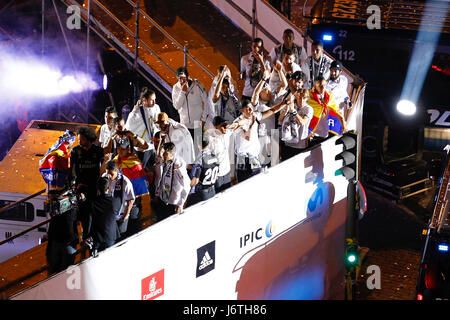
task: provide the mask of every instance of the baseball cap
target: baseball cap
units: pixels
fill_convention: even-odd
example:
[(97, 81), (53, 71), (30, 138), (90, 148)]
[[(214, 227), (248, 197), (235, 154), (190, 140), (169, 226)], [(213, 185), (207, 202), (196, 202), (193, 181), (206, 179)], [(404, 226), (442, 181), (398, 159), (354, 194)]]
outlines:
[(223, 117), (219, 116), (215, 116), (213, 119), (212, 124), (213, 122), (213, 126), (217, 126), (225, 124), (227, 124), (227, 122)]
[(168, 121), (169, 119), (168, 115), (165, 112), (161, 112), (157, 115), (155, 123), (163, 123)]
[(338, 70), (342, 70), (342, 63), (340, 61), (336, 60), (332, 62), (330, 66), (330, 69), (334, 68)]

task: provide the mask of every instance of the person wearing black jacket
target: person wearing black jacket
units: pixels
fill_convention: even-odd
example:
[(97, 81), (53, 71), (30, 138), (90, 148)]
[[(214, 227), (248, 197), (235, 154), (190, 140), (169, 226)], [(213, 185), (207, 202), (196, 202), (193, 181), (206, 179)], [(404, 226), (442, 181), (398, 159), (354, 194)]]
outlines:
[(113, 197), (108, 193), (108, 189), (110, 182), (109, 178), (105, 177), (101, 177), (98, 181), (97, 186), (97, 196), (92, 203), (92, 224), (91, 231), (89, 235), (93, 241), (93, 249), (99, 251), (103, 250), (115, 244), (116, 240), (120, 237), (120, 234), (116, 220), (116, 217), (113, 206)]
[[(76, 209), (73, 209), (66, 212), (52, 216), (47, 233), (48, 239), (46, 250), (46, 255), (48, 266), (48, 271), (50, 275), (64, 270), (74, 263), (76, 251), (77, 239), (76, 227), (77, 215)], [(57, 199), (59, 193), (52, 193), (50, 190), (49, 194), (49, 198)]]
[(79, 219), (82, 223), (83, 233), (85, 235), (89, 234), (92, 221), (92, 218), (90, 209), (91, 203), (96, 196), (96, 185), (97, 181), (100, 176), (100, 171), (104, 156), (104, 152), (102, 148), (94, 144), (97, 138), (95, 131), (89, 127), (80, 127), (78, 130), (78, 137), (79, 145), (72, 149), (70, 159), (70, 181), (74, 181), (77, 189), (77, 193), (84, 194), (86, 201), (80, 204), (79, 211)]

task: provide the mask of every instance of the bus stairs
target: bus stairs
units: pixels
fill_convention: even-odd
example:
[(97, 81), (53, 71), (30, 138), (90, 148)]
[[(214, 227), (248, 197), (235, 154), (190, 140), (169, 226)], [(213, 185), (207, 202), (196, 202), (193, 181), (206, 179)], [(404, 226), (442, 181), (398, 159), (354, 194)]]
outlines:
[(203, 31), (199, 32), (179, 17), (175, 17), (175, 23), (170, 27), (163, 27), (154, 20), (159, 16), (158, 12), (165, 15), (168, 11), (152, 11), (152, 17), (147, 13), (144, 1), (118, 0), (59, 0), (67, 6), (79, 6), (81, 19), (89, 25), (91, 30), (112, 47), (128, 62), (135, 67), (136, 71), (154, 86), (171, 102), (171, 88), (177, 81), (175, 73), (176, 69), (181, 66), (187, 66), (190, 76), (197, 79), (209, 90), (217, 69), (220, 65), (227, 64), (233, 75), (238, 75), (239, 57), (237, 46), (238, 42), (247, 41), (247, 45), (251, 43), (251, 38), (221, 15), (211, 4), (206, 15), (214, 18), (201, 20), (204, 30), (212, 29), (218, 19), (222, 19), (222, 29), (227, 21), (226, 29), (232, 29), (234, 47), (230, 49), (229, 46), (223, 44), (227, 35), (213, 37), (211, 32), (207, 37)]

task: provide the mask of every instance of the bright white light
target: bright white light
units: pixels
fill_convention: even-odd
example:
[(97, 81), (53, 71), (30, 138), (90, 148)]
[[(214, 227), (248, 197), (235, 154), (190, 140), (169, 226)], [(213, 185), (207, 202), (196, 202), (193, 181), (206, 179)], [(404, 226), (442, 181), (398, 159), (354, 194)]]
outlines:
[(331, 36), (333, 35), (325, 34), (323, 36), (323, 41), (332, 41), (333, 37)]
[(412, 102), (408, 100), (400, 100), (397, 104), (397, 111), (405, 115), (411, 115), (415, 114), (416, 110), (416, 105)]
[(105, 90), (107, 89), (108, 81), (108, 80), (106, 73), (103, 77), (103, 89)]
[(0, 56), (0, 89), (1, 99), (10, 98), (10, 99), (37, 98), (46, 98), (62, 96), (71, 93), (78, 93), (89, 90), (97, 90), (99, 86), (92, 79), (89, 75), (80, 72), (69, 74), (63, 74), (61, 70), (53, 65), (50, 60), (48, 63), (31, 57), (24, 57), (16, 56), (11, 53), (2, 53)]
[(439, 244), (438, 246), (438, 250), (442, 252), (448, 252), (449, 247), (448, 246), (448, 245), (443, 244)]

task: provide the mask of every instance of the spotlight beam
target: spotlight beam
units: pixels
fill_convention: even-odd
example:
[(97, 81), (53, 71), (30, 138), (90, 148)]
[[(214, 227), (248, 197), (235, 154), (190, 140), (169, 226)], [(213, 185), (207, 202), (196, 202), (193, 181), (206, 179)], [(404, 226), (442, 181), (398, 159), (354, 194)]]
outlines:
[[(428, 0), (422, 19), (421, 24), (409, 65), (400, 100), (408, 100), (415, 104), (417, 104), (427, 73), (430, 67), (435, 50), (436, 45), (439, 39), (443, 24), (443, 20), (438, 24), (436, 32), (430, 32), (426, 31), (427, 17), (433, 16), (432, 8), (430, 4), (432, 2)], [(447, 11), (449, 7), (449, 3), (445, 2), (445, 11)]]

